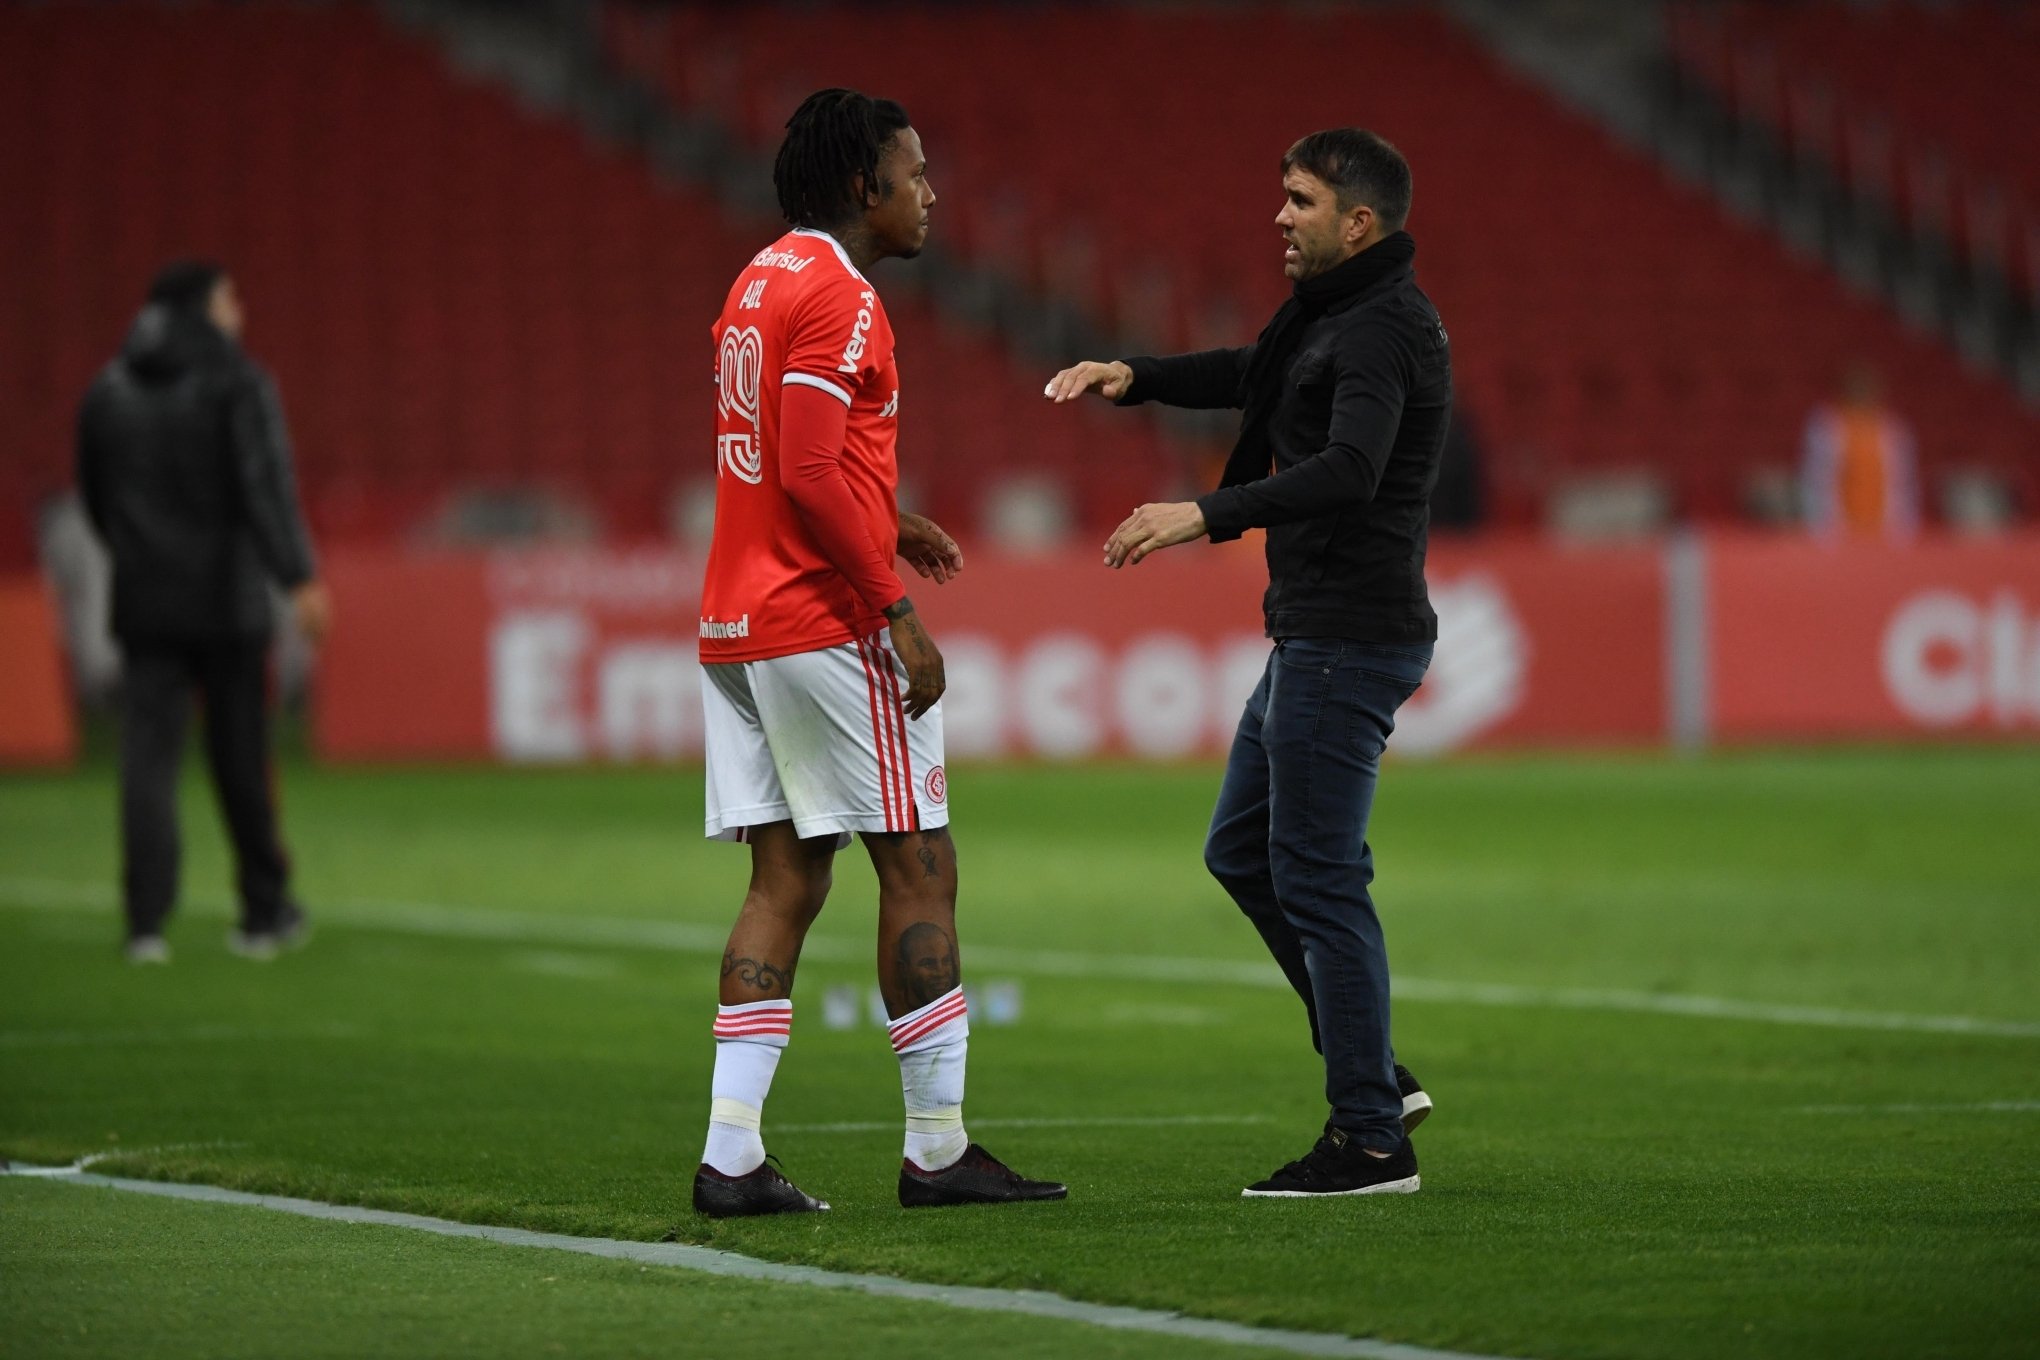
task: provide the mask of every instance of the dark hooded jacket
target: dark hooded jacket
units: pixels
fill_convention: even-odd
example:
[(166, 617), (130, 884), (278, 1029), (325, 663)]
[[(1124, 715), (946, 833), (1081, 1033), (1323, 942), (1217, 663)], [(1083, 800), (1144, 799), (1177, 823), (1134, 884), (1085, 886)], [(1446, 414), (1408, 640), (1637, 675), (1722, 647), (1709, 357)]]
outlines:
[(120, 356), (100, 372), (83, 402), (78, 425), (77, 480), (88, 514), (114, 560), (113, 629), (123, 639), (197, 640), (264, 635), (272, 627), (269, 582), (291, 589), (311, 579), (316, 568), (300, 511), (286, 430), (274, 382), (232, 341), (205, 317), (152, 303), (139, 314)]
[(1337, 267), (1301, 284), (1253, 346), (1128, 361), (1134, 378), (1123, 404), (1155, 401), (1187, 408), (1245, 408), (1240, 438), (1218, 489), (1198, 499), (1213, 542), (1238, 538), (1250, 527), (1265, 527), (1270, 584), (1263, 601), (1267, 634), (1272, 638), (1329, 637), (1392, 645), (1435, 641), (1437, 624), (1424, 579), (1431, 497), (1452, 408), (1451, 348), (1438, 314), (1414, 280), (1415, 241), (1399, 231)]

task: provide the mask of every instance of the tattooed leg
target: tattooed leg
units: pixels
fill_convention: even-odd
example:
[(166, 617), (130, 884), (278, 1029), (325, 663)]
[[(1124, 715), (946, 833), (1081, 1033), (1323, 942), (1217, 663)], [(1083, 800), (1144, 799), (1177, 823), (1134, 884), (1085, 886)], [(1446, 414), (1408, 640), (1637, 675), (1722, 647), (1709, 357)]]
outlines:
[(795, 836), (790, 821), (754, 828), (752, 839), (752, 875), (748, 891), (722, 960), (719, 999), (723, 1006), (789, 998), (803, 940), (824, 904), (832, 879), (834, 836), (802, 840)]
[[(970, 1147), (963, 1117), (968, 1047), (968, 1014), (960, 989), (960, 958), (955, 931), (956, 854), (947, 829), (865, 839), (880, 883), (878, 966), (881, 990), (890, 1018), (889, 1035), (900, 1066), (905, 1119), (902, 1160), (923, 1174), (939, 1173), (957, 1164)], [(910, 1203), (903, 1178), (902, 1203)]]
[(960, 983), (960, 958), (955, 932), (957, 873), (955, 846), (946, 827), (927, 832), (872, 834), (863, 837), (880, 882), (878, 961), (880, 987), (890, 1015), (896, 1017), (909, 1013), (953, 990)]

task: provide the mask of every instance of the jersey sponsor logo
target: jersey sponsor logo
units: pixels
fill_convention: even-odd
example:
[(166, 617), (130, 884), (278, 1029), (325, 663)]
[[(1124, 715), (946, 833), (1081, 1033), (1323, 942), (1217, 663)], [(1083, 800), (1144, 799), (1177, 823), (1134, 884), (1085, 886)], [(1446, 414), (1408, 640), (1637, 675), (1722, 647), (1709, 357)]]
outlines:
[(860, 291), (860, 305), (851, 336), (846, 346), (838, 371), (847, 374), (856, 373), (868, 343), (868, 335), (873, 322), (873, 308), (875, 304), (875, 293), (868, 288)]
[(758, 279), (748, 285), (739, 303), (739, 309), (759, 309), (762, 305), (762, 297), (770, 279)]
[(763, 362), (762, 335), (757, 327), (726, 328), (720, 342), (718, 369), (718, 412), (726, 421), (749, 423), (751, 432), (726, 432), (718, 436), (718, 468), (753, 486), (762, 482), (762, 448), (757, 438), (759, 393)]
[(750, 635), (749, 617), (747, 612), (735, 621), (723, 622), (711, 617), (704, 617), (699, 620), (699, 635), (701, 639), (714, 640), (747, 639)]
[(899, 389), (895, 388), (887, 402), (883, 406), (879, 414), (883, 418), (897, 417), (899, 409)]
[(946, 801), (946, 775), (943, 767), (938, 765), (928, 771), (925, 781), (925, 789), (930, 802), (940, 805)]
[(791, 252), (775, 251), (768, 247), (752, 259), (750, 267), (783, 269), (794, 274), (798, 274), (811, 264), (815, 257), (802, 256)]

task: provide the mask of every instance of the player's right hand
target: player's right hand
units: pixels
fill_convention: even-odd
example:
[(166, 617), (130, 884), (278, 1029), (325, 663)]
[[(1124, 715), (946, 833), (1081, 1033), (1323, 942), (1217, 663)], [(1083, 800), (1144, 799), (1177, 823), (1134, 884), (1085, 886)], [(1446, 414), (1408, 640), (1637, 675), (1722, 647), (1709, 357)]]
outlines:
[(290, 602), (298, 626), (308, 641), (315, 644), (323, 640), (330, 631), (333, 611), (329, 592), (322, 582), (313, 580), (303, 583), (291, 592)]
[(910, 719), (917, 720), (934, 707), (946, 689), (946, 678), (941, 654), (923, 627), (910, 601), (902, 600), (903, 607), (889, 622), (889, 634), (893, 650), (904, 665), (909, 683), (900, 703)]
[(1125, 396), (1133, 383), (1133, 373), (1128, 365), (1120, 361), (1097, 362), (1086, 361), (1065, 369), (1055, 375), (1044, 388), (1044, 395), (1057, 404), (1076, 399), (1087, 392), (1095, 392), (1106, 399), (1116, 401)]

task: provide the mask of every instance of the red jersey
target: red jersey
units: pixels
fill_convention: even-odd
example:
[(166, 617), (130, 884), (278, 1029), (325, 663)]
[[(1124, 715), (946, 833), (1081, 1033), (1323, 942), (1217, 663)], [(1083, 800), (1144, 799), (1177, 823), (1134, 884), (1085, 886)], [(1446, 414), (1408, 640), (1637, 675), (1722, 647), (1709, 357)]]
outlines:
[(898, 539), (896, 438), (898, 399), (893, 333), (879, 297), (836, 240), (824, 233), (796, 228), (758, 254), (736, 278), (712, 332), (716, 348), (718, 476), (715, 519), (701, 606), (700, 655), (704, 662), (750, 661), (827, 648), (872, 635), (887, 626), (879, 610), (893, 601), (868, 602), (826, 555), (782, 483), (779, 438), (782, 394), (790, 384), (811, 388), (844, 403), (849, 415), (840, 468), (858, 519), (890, 570)]

